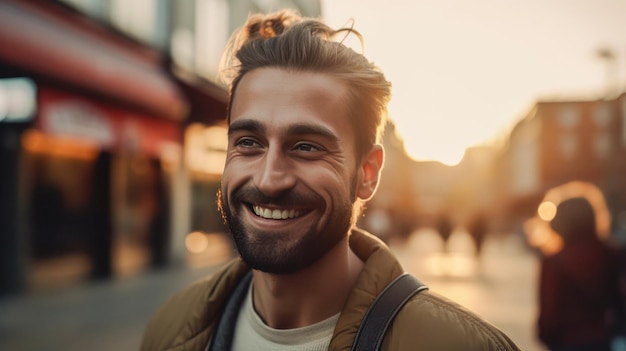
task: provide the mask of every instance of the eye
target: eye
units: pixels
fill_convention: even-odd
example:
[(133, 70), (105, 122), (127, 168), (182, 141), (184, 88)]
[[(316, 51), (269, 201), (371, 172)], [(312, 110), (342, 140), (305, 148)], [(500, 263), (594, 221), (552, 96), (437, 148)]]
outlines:
[(320, 147), (319, 149), (317, 146), (307, 143), (300, 143), (296, 145), (295, 144), (294, 150), (304, 152), (313, 152), (320, 151)]
[(235, 146), (237, 146), (245, 148), (252, 148), (259, 147), (260, 145), (258, 142), (253, 139), (249, 138), (240, 138), (235, 144)]

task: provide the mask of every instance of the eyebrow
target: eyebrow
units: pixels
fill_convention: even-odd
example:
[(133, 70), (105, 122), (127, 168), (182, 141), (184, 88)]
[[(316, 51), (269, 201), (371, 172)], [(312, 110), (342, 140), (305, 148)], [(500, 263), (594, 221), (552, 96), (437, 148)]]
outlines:
[(296, 125), (292, 125), (287, 128), (287, 133), (295, 135), (318, 135), (324, 137), (333, 141), (337, 141), (339, 140), (338, 136), (329, 129), (325, 127), (320, 125), (304, 124), (298, 124)]
[[(330, 129), (320, 125), (314, 124), (294, 124), (296, 125), (291, 125), (286, 128), (286, 133), (289, 135), (319, 135), (333, 141), (339, 141), (339, 137)], [(238, 120), (231, 123), (228, 128), (228, 135), (231, 135), (236, 132), (245, 131), (255, 133), (262, 133), (266, 131), (266, 127), (261, 123), (255, 120), (245, 119), (241, 120)]]
[(228, 127), (228, 134), (229, 136), (236, 132), (243, 131), (253, 132), (257, 133), (265, 131), (265, 127), (259, 122), (254, 120), (245, 119), (241, 120), (238, 120), (231, 123)]

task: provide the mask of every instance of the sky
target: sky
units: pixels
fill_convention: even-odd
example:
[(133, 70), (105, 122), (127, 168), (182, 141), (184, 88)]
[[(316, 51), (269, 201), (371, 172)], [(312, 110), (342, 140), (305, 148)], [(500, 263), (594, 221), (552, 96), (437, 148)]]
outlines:
[[(606, 95), (607, 86), (615, 87), (614, 91), (624, 91), (626, 83), (626, 0), (322, 0), (322, 17), (333, 27), (342, 27), (354, 20), (354, 27), (364, 35), (364, 54), (384, 71), (393, 88), (389, 110), (410, 155), (416, 160), (434, 160), (453, 165), (462, 159), (465, 148), (501, 140), (519, 119), (526, 115), (537, 101), (584, 99), (598, 99)], [(616, 57), (612, 66), (597, 56), (598, 48), (610, 48)]]

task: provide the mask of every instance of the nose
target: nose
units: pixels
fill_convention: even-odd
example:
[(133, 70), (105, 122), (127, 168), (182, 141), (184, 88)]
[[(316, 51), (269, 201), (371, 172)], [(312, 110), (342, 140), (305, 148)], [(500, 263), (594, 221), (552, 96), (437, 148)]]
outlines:
[(274, 197), (294, 187), (296, 183), (296, 178), (294, 174), (294, 168), (289, 159), (282, 151), (276, 150), (269, 150), (260, 161), (259, 168), (253, 178), (257, 189), (269, 197)]

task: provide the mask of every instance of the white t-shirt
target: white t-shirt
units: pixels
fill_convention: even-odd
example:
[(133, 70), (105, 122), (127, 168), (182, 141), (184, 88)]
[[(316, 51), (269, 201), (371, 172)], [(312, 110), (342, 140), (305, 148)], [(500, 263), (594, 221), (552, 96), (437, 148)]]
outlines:
[(339, 313), (327, 319), (312, 325), (300, 328), (290, 329), (275, 329), (266, 325), (259, 316), (254, 309), (252, 298), (252, 283), (246, 297), (240, 309), (238, 319), (236, 324), (232, 349), (235, 351), (248, 351), (252, 350), (267, 351), (291, 351), (295, 350), (302, 351), (323, 351), (327, 350), (336, 324), (339, 317)]

